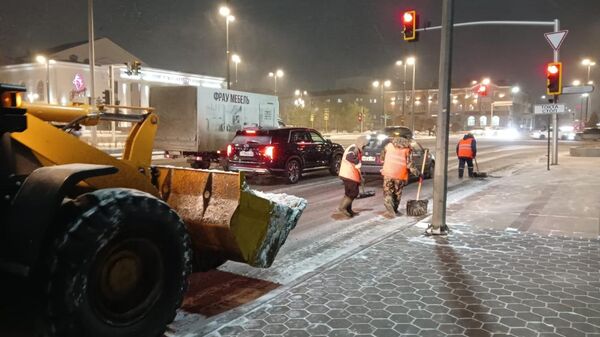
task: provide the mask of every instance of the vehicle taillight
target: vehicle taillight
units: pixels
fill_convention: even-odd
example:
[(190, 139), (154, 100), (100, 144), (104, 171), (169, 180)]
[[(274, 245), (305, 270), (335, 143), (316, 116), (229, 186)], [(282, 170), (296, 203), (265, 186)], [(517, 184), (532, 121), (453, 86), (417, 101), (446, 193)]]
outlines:
[(246, 130), (245, 133), (249, 135), (256, 135), (256, 131), (254, 130)]
[(266, 146), (264, 149), (264, 155), (272, 160), (274, 160), (275, 151), (275, 147), (273, 146)]
[(231, 144), (230, 143), (227, 147), (227, 155), (228, 157), (232, 155), (233, 151), (233, 148)]

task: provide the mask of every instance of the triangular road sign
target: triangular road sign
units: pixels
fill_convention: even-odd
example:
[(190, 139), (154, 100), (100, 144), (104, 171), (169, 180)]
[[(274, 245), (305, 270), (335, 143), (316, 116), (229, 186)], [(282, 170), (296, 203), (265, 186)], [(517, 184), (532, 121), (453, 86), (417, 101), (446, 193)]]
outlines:
[(564, 39), (568, 32), (568, 30), (562, 30), (562, 31), (546, 33), (544, 34), (546, 39), (551, 46), (554, 50), (559, 50), (560, 47)]

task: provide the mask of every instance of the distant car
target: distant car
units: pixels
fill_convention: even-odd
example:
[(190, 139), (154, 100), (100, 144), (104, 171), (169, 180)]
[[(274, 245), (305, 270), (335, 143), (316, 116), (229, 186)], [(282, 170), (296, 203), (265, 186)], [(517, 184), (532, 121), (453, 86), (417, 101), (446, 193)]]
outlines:
[(576, 133), (575, 138), (575, 140), (600, 140), (600, 128), (587, 128), (582, 131), (583, 132)]
[(342, 146), (325, 139), (319, 132), (313, 129), (300, 127), (286, 127), (288, 128), (248, 130), (239, 130), (227, 148), (227, 164), (229, 170), (244, 172), (253, 175), (272, 175), (285, 177), (288, 183), (294, 184), (298, 182), (304, 172), (317, 170), (326, 169), (333, 175), (338, 175), (340, 165), (344, 150)]
[[(389, 130), (385, 129), (379, 132), (376, 132), (368, 136), (368, 141), (363, 149), (363, 153), (361, 169), (361, 173), (366, 175), (379, 174), (383, 166), (380, 155), (384, 147), (389, 143), (391, 138), (398, 133), (404, 132), (405, 135), (412, 135), (409, 128), (401, 127), (404, 129)], [(404, 137), (410, 139), (414, 164), (421, 171), (425, 149), (416, 141), (410, 137)], [(433, 177), (435, 162), (433, 154), (429, 150), (425, 164), (424, 177), (427, 179)]]
[[(576, 136), (572, 128), (568, 128), (560, 127), (558, 133), (558, 139), (565, 140), (574, 140)], [(542, 140), (547, 138), (548, 132), (548, 128), (541, 128), (543, 129), (533, 130), (529, 133), (529, 137), (534, 139), (538, 139)], [(550, 130), (550, 138), (553, 138), (553, 132), (551, 127)]]
[(467, 132), (469, 132), (475, 136), (484, 136), (485, 134), (485, 129), (483, 128), (472, 128), (472, 129)]

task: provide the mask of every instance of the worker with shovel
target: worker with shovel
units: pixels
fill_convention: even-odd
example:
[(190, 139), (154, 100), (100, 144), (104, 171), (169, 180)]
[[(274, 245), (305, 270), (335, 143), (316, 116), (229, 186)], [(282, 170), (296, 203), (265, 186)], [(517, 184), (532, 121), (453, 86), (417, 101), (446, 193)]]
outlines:
[(456, 149), (457, 156), (459, 160), (458, 177), (463, 179), (465, 162), (468, 167), (468, 175), (470, 178), (474, 178), (473, 165), (473, 159), (476, 157), (477, 149), (476, 141), (472, 133), (467, 133), (458, 143)]
[(339, 171), (339, 177), (343, 180), (345, 193), (338, 209), (342, 214), (349, 218), (358, 214), (352, 210), (352, 203), (359, 195), (359, 186), (361, 183), (361, 175), (360, 171), (363, 147), (366, 143), (366, 139), (363, 135), (357, 138), (355, 143), (350, 145), (345, 151), (342, 158)]
[(383, 166), (381, 173), (383, 176), (383, 182), (384, 204), (387, 211), (386, 216), (392, 218), (399, 214), (398, 209), (401, 199), (403, 188), (408, 183), (409, 175), (409, 171), (415, 175), (420, 177), (420, 172), (414, 166), (412, 159), (412, 150), (410, 146), (410, 141), (404, 137), (394, 136), (388, 144), (384, 148), (380, 157), (383, 162)]

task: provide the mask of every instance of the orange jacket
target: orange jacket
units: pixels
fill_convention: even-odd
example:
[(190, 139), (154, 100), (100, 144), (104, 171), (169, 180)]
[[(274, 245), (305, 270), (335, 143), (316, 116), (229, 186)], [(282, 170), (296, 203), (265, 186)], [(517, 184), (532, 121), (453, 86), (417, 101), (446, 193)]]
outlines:
[(389, 178), (402, 180), (407, 181), (409, 177), (409, 171), (408, 164), (410, 159), (411, 149), (409, 148), (401, 148), (394, 146), (391, 142), (385, 146), (385, 155), (383, 167), (381, 171), (382, 175)]
[[(339, 175), (340, 177), (360, 183), (361, 181), (361, 177), (359, 169), (360, 166), (358, 166), (351, 162), (346, 159), (349, 152), (356, 145), (350, 145), (345, 151), (342, 158), (340, 166)], [(359, 152), (359, 160), (360, 158), (360, 150)], [(360, 165), (360, 160), (359, 163)]]
[(460, 158), (470, 158), (470, 159), (474, 158), (474, 153), (472, 145), (474, 139), (472, 138), (467, 138), (465, 139), (461, 139), (458, 144), (457, 149), (457, 156)]

